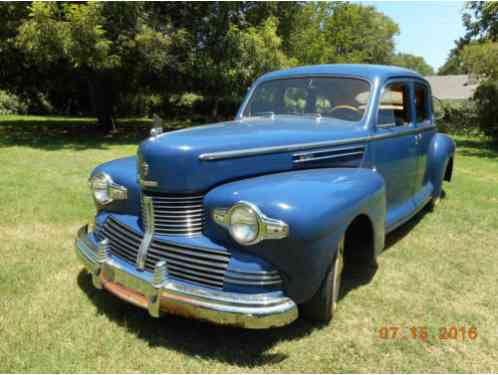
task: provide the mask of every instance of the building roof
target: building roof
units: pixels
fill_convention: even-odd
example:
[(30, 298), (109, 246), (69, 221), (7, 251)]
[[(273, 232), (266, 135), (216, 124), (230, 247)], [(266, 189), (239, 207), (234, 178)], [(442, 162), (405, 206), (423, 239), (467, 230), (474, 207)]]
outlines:
[(268, 73), (262, 76), (259, 80), (263, 80), (285, 78), (294, 76), (313, 75), (330, 75), (357, 76), (372, 81), (376, 79), (384, 80), (394, 76), (411, 77), (425, 79), (416, 72), (411, 70), (394, 66), (363, 64), (324, 64), (322, 65), (304, 66), (277, 71)]
[(432, 95), (440, 99), (452, 100), (461, 99), (468, 99), (472, 97), (478, 85), (478, 81), (472, 78), (468, 75), (447, 75), (445, 76), (429, 76), (425, 77), (430, 84), (432, 89)]

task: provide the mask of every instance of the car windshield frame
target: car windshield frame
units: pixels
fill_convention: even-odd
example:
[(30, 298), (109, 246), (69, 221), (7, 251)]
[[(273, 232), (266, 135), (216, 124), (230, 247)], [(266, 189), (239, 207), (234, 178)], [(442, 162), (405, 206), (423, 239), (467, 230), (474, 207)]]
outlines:
[[(373, 94), (372, 90), (373, 86), (371, 81), (361, 76), (337, 75), (305, 75), (303, 76), (291, 76), (287, 77), (263, 80), (250, 90), (249, 94), (239, 112), (238, 118), (243, 119), (248, 119), (258, 117), (290, 116), (303, 117), (310, 117), (330, 119), (335, 119), (355, 123), (363, 122), (369, 111)], [(341, 119), (337, 117), (329, 116), (317, 112), (301, 113), (275, 113), (271, 111), (265, 111), (258, 115), (247, 115), (245, 114), (259, 88), (264, 85), (279, 81), (294, 80), (298, 80), (300, 79), (304, 80), (315, 79), (332, 79), (355, 80), (364, 82), (368, 88), (368, 97), (361, 118), (357, 120), (351, 120)]]

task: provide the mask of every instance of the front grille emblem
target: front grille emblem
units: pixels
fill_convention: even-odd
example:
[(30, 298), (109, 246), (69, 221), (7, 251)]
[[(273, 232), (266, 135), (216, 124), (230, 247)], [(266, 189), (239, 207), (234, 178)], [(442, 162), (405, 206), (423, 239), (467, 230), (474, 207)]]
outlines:
[(146, 177), (148, 175), (149, 171), (149, 167), (148, 163), (143, 160), (140, 163), (139, 167), (140, 169), (140, 174), (142, 177)]

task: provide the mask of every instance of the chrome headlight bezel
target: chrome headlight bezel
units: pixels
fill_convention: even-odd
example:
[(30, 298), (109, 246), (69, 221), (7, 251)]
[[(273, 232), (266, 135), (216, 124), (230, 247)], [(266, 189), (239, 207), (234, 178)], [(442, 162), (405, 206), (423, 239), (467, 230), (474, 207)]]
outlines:
[[(104, 172), (99, 172), (89, 178), (89, 187), (92, 193), (93, 198), (97, 206), (104, 206), (109, 204), (116, 200), (125, 200), (128, 196), (126, 187), (115, 183), (112, 179), (110, 175)], [(102, 193), (99, 195), (96, 193), (98, 192)]]
[[(238, 243), (245, 246), (253, 245), (267, 239), (281, 239), (287, 237), (289, 232), (289, 225), (281, 220), (274, 219), (267, 216), (254, 204), (246, 201), (239, 201), (228, 209), (224, 208), (215, 208), (212, 213), (212, 217), (215, 222), (229, 231), (232, 238)], [(252, 240), (243, 242), (234, 235), (231, 220), (233, 213), (240, 208), (248, 210), (254, 214), (258, 227), (258, 231)]]

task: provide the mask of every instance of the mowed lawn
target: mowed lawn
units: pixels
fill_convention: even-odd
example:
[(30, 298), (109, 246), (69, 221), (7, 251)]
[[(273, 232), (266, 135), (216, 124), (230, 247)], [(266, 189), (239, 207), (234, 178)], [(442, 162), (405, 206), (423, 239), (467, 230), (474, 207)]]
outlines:
[[(98, 163), (133, 154), (146, 131), (132, 121), (120, 123), (127, 129), (109, 138), (102, 138), (92, 131), (93, 119), (4, 117), (0, 123), (0, 372), (362, 372), (498, 372), (498, 151), (487, 142), (474, 138), (457, 138), (458, 150), (452, 184), (445, 184), (445, 198), (433, 213), (426, 210), (387, 238), (388, 247), (379, 260), (380, 266), (373, 277), (352, 277), (346, 284), (346, 292), (333, 323), (327, 326), (314, 325), (302, 319), (287, 327), (263, 331), (253, 331), (217, 326), (171, 316), (153, 320), (145, 312), (94, 288), (74, 255), (73, 242), (76, 231), (93, 214), (94, 208), (87, 185), (87, 176)], [(405, 327), (403, 335), (408, 335), (410, 327), (426, 327), (429, 333), (427, 341), (409, 338), (381, 339), (378, 330), (387, 326)], [(477, 339), (454, 339), (438, 340), (440, 329), (452, 326), (476, 327)], [(172, 128), (187, 124), (175, 123)]]

